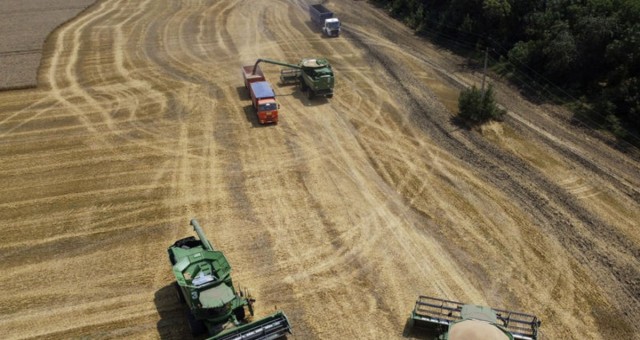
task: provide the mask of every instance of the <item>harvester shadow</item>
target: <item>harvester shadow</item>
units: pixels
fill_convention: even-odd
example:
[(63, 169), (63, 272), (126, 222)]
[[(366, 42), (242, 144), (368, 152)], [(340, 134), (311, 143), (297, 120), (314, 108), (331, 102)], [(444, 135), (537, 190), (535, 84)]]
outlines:
[(413, 323), (410, 317), (406, 320), (402, 335), (404, 339), (405, 338), (410, 339), (433, 340), (437, 340), (437, 334), (431, 331), (425, 329), (413, 327)]
[(320, 96), (313, 97), (312, 99), (308, 99), (308, 92), (302, 92), (298, 86), (298, 89), (291, 94), (294, 98), (298, 99), (301, 102), (306, 106), (316, 106), (323, 105), (328, 103), (328, 99), (324, 97)]
[(311, 20), (307, 20), (304, 22), (311, 32), (318, 33), (321, 35), (319, 36), (324, 36), (321, 29), (312, 21)]
[(179, 301), (176, 294), (176, 290), (172, 284), (163, 287), (156, 292), (154, 296), (154, 300), (160, 319), (157, 323), (157, 328), (160, 339), (166, 340), (173, 339), (191, 339), (193, 338), (190, 331), (186, 315), (187, 311), (186, 309)]
[(303, 92), (299, 85), (284, 84), (280, 82), (277, 85), (279, 89), (291, 88), (290, 92), (285, 94), (281, 93), (277, 95), (280, 97), (285, 96), (290, 96), (297, 99), (301, 102), (306, 106), (315, 106), (325, 104), (329, 101), (324, 97), (320, 96), (316, 96), (312, 99), (308, 99), (308, 92)]

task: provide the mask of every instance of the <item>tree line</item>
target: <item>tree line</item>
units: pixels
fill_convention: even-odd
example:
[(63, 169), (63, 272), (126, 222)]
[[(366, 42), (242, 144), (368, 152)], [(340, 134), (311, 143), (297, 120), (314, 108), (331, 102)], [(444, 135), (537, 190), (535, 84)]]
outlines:
[[(470, 46), (475, 49), (489, 48), (499, 70), (506, 75), (520, 74), (545, 86), (552, 84), (559, 86), (564, 100), (579, 98), (573, 101), (576, 114), (600, 126), (605, 126), (617, 136), (632, 141), (637, 145), (640, 128), (640, 0), (372, 0), (377, 4), (384, 7), (392, 16), (401, 20), (420, 34), (463, 46)], [(521, 77), (520, 83), (529, 81)]]

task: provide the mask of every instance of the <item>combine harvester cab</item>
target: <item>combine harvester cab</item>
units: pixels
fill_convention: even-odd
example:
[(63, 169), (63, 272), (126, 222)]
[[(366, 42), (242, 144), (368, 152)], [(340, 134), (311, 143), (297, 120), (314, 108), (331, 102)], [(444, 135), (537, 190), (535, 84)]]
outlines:
[(237, 340), (266, 340), (277, 339), (291, 333), (291, 327), (285, 314), (280, 311), (259, 320), (249, 322), (246, 311), (253, 317), (253, 306), (254, 300), (245, 292), (235, 291), (231, 276), (231, 268), (223, 253), (214, 249), (211, 244), (205, 237), (203, 231), (195, 219), (191, 223), (199, 239), (192, 236), (177, 241), (168, 248), (169, 259), (173, 267), (173, 272), (176, 278), (175, 285), (179, 300), (190, 308), (187, 316), (192, 334), (197, 335), (208, 333), (212, 339)]
[(495, 309), (489, 307), (472, 305), (463, 303), (424, 296), (420, 296), (411, 315), (411, 322), (413, 327), (424, 329), (433, 334), (440, 340), (473, 340), (480, 339), (503, 340), (538, 340), (538, 329), (541, 322), (536, 316), (517, 312)]

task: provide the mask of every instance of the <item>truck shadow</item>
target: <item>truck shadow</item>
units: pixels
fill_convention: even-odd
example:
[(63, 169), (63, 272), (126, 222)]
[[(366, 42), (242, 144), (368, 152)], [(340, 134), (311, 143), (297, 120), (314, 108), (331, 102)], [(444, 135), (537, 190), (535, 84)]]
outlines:
[(316, 96), (311, 99), (308, 98), (308, 92), (302, 92), (299, 87), (290, 95), (299, 100), (306, 106), (310, 107), (322, 105), (326, 104), (330, 101), (326, 98), (321, 96)]
[(238, 95), (239, 99), (244, 100), (251, 100), (251, 98), (249, 92), (245, 86), (240, 86), (235, 88)]
[(312, 21), (311, 20), (307, 20), (304, 22), (309, 29), (312, 32), (320, 34), (321, 36), (325, 36), (324, 35), (322, 32), (321, 28)]
[(180, 304), (176, 295), (176, 291), (173, 285), (171, 284), (163, 287), (156, 292), (154, 296), (154, 300), (160, 319), (157, 323), (157, 328), (160, 339), (166, 340), (173, 339), (191, 339), (192, 337), (188, 324), (186, 316), (187, 311), (184, 306)]

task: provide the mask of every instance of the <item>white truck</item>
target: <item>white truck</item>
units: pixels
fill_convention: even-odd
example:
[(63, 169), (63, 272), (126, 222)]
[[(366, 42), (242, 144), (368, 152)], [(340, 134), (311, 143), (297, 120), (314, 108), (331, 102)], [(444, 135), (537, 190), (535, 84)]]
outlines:
[(341, 24), (338, 18), (334, 17), (334, 13), (321, 4), (317, 4), (315, 5), (310, 5), (309, 10), (310, 16), (312, 21), (316, 24), (322, 27), (322, 30), (324, 34), (330, 37), (339, 37), (341, 29)]

